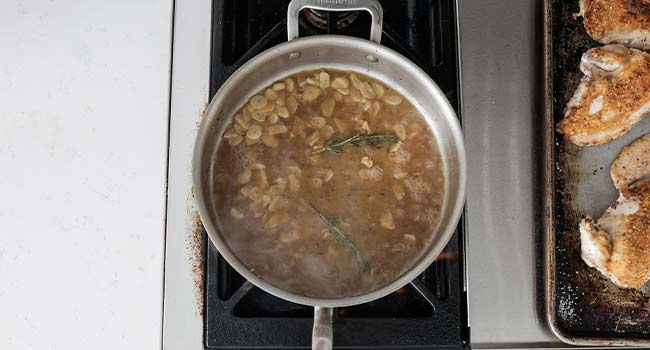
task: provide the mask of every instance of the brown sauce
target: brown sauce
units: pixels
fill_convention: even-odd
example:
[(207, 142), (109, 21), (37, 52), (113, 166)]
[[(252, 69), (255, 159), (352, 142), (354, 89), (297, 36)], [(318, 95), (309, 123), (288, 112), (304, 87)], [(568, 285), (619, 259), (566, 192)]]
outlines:
[[(338, 298), (364, 294), (389, 284), (411, 268), (428, 247), (437, 226), (444, 194), (443, 166), (436, 141), (424, 118), (408, 100), (384, 84), (363, 74), (335, 70), (304, 71), (276, 82), (251, 99), (236, 115), (224, 133), (224, 140), (218, 147), (214, 176), (215, 202), (226, 242), (238, 258), (254, 273), (271, 284), (293, 293), (316, 298)], [(345, 142), (357, 134), (356, 142)]]

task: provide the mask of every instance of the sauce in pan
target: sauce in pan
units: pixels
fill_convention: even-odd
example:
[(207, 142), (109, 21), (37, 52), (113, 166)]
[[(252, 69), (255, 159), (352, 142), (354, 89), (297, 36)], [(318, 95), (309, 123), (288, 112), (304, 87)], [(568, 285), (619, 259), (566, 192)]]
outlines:
[(349, 297), (369, 292), (388, 284), (413, 267), (428, 246), (437, 227), (444, 195), (443, 166), (436, 141), (424, 118), (414, 106), (401, 95), (382, 83), (362, 74), (335, 70), (303, 71), (276, 82), (251, 98), (235, 116), (218, 148), (214, 175), (214, 199), (226, 242), (230, 248), (251, 271), (273, 285), (297, 294), (318, 298)]

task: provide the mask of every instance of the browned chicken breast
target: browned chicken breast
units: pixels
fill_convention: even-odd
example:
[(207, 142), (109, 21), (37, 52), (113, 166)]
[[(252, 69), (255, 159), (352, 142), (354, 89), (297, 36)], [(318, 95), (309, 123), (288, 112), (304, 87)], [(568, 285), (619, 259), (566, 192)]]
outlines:
[(584, 75), (572, 98), (567, 105), (564, 117), (557, 125), (557, 131), (565, 135), (574, 143), (580, 146), (603, 144), (621, 136), (631, 128), (650, 112), (650, 54), (634, 49), (628, 49), (621, 45), (608, 45), (597, 48), (592, 48), (583, 54), (580, 67)]
[(611, 205), (597, 222), (587, 216), (580, 224), (581, 252), (582, 258), (589, 266), (594, 267), (619, 287), (640, 289), (650, 278), (650, 179), (633, 179), (637, 176), (644, 177), (650, 172), (650, 154), (649, 150), (650, 135), (646, 135), (631, 144), (623, 150), (614, 163), (611, 169), (612, 177), (621, 190), (618, 200)]
[(593, 39), (605, 44), (616, 43), (623, 44), (629, 47), (644, 49), (650, 49), (650, 0), (580, 0), (580, 14), (584, 18), (583, 23), (587, 32)]
[(621, 189), (630, 184), (636, 180), (650, 175), (650, 133), (636, 140), (624, 148), (611, 166), (611, 176), (616, 188)]

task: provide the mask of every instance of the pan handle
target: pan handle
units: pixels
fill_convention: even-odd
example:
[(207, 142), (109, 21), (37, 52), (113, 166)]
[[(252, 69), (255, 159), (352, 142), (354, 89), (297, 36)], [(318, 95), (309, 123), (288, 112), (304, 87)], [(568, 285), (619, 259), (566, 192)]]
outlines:
[(306, 8), (330, 11), (342, 11), (363, 10), (367, 11), (371, 14), (372, 22), (370, 32), (370, 40), (378, 44), (381, 40), (383, 21), (383, 9), (377, 0), (292, 0), (288, 7), (287, 23), (288, 41), (299, 38), (299, 15), (302, 10)]
[(331, 350), (333, 342), (333, 334), (332, 323), (333, 309), (329, 307), (320, 307), (316, 306), (314, 309), (314, 322), (312, 336), (312, 350)]

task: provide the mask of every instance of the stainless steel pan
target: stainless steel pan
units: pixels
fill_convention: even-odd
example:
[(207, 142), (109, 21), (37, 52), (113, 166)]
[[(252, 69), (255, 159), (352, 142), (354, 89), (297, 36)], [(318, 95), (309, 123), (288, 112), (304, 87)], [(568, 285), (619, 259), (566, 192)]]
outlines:
[[(293, 0), (288, 7), (288, 42), (276, 46), (256, 56), (231, 75), (212, 99), (198, 133), (194, 151), (193, 168), (193, 181), (200, 214), (205, 228), (211, 240), (225, 259), (243, 276), (260, 288), (276, 296), (296, 303), (315, 306), (314, 348), (330, 348), (332, 343), (331, 308), (365, 303), (382, 297), (409, 283), (426, 269), (441, 252), (452, 235), (462, 210), (465, 195), (466, 165), (463, 137), (457, 117), (442, 91), (421, 69), (400, 54), (380, 45), (383, 12), (376, 0)], [(276, 80), (301, 71), (321, 68), (357, 71), (384, 82), (408, 98), (426, 119), (439, 145), (444, 166), (445, 182), (445, 193), (440, 223), (436, 231), (431, 233), (432, 238), (429, 249), (411, 269), (389, 284), (372, 292), (358, 296), (327, 299), (312, 298), (291, 293), (267, 282), (250, 271), (228, 247), (221, 233), (222, 229), (212, 196), (217, 190), (212, 184), (216, 151), (226, 127), (235, 113), (255, 93)], [(370, 12), (372, 19), (370, 41), (345, 36), (325, 35), (298, 39), (298, 15), (303, 8), (336, 11), (363, 10)]]

